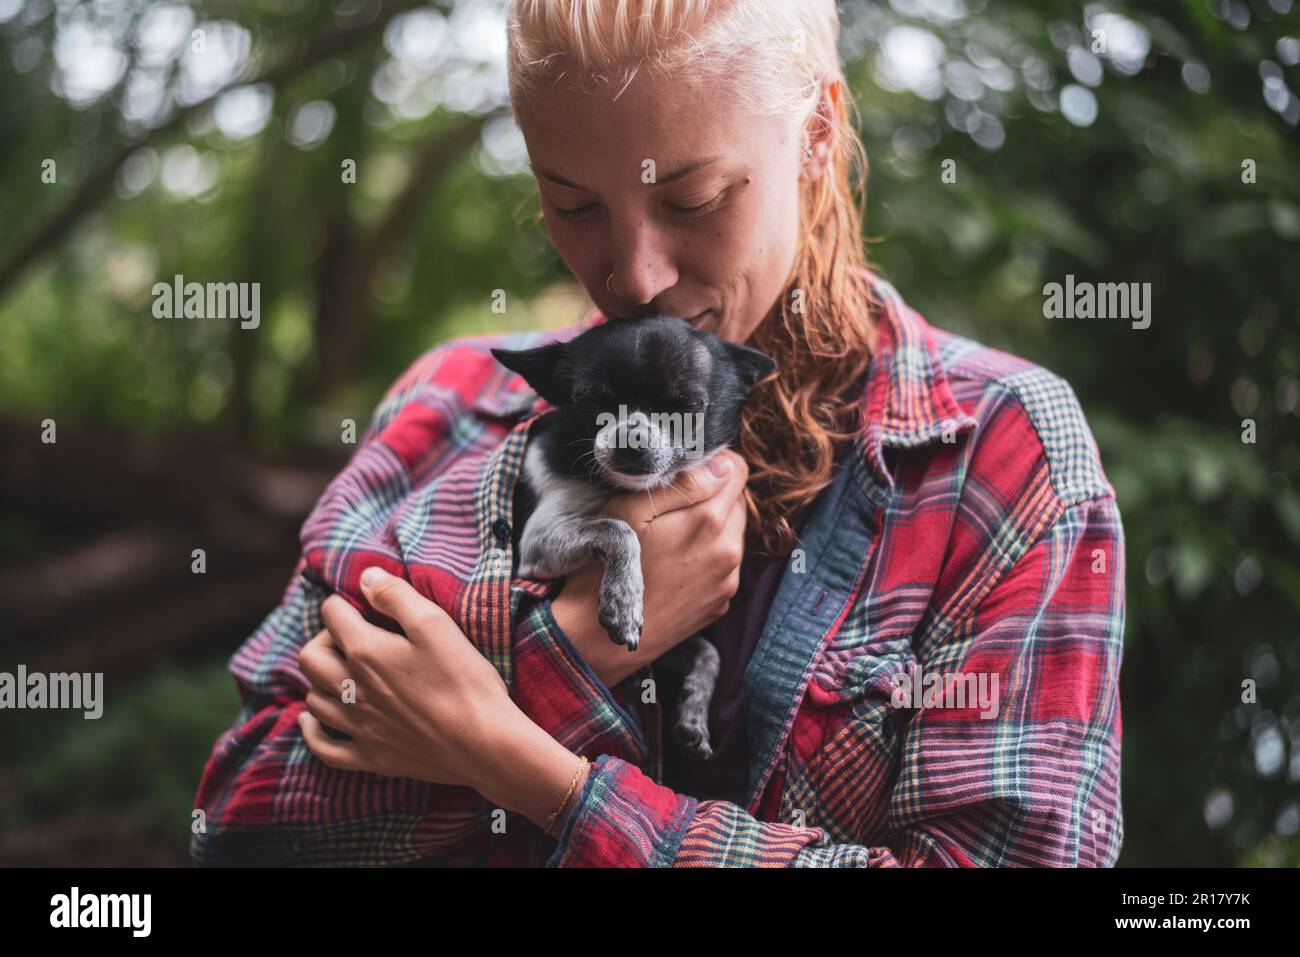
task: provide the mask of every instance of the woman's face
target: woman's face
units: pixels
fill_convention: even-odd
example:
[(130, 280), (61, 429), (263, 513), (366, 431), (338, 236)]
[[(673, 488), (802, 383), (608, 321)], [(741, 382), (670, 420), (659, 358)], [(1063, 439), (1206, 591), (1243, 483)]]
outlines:
[[(664, 313), (679, 316), (727, 340), (745, 342), (783, 292), (793, 265), (799, 230), (799, 182), (819, 170), (823, 152), (816, 143), (814, 159), (804, 157), (802, 135), (777, 118), (754, 115), (732, 90), (705, 87), (687, 77), (664, 78), (641, 73), (615, 102), (609, 89), (586, 94), (560, 85), (538, 103), (519, 108), (519, 122), (537, 180), (544, 218), (557, 252), (603, 313), (614, 320)], [(605, 284), (611, 273), (613, 293)]]

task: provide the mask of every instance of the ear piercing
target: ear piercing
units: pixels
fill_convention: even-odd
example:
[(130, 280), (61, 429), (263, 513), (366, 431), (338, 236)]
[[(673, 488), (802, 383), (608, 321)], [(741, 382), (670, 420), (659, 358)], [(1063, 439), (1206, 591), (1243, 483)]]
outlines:
[(606, 282), (606, 286), (607, 290), (614, 294), (613, 284), (613, 274), (611, 273), (607, 278)]
[(805, 146), (803, 150), (805, 156), (809, 158), (813, 158), (813, 149), (809, 146)]

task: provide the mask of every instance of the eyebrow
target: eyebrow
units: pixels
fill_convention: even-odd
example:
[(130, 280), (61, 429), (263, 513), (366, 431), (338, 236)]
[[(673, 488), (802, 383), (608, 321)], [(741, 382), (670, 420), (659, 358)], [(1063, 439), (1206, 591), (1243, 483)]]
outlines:
[[(721, 154), (690, 162), (668, 174), (658, 175), (654, 183), (649, 185), (663, 185), (682, 178), (707, 166), (714, 164), (723, 158)], [(581, 190), (586, 188), (570, 181), (541, 166), (529, 161), (529, 166), (535, 175), (543, 177), (563, 186)]]

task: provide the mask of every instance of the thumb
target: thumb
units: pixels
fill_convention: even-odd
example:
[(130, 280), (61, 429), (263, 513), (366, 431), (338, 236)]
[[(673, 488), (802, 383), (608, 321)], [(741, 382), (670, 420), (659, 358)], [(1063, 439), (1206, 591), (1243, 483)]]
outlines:
[(407, 581), (376, 566), (365, 568), (360, 579), (363, 594), (372, 607), (398, 622), (409, 638), (441, 620), (449, 620), (449, 616), (439, 605), (423, 596)]

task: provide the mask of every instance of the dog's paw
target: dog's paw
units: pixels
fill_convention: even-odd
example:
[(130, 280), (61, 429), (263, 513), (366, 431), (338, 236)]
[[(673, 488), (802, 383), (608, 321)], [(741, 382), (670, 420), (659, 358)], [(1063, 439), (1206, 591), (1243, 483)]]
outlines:
[(602, 579), (599, 597), (598, 620), (615, 644), (626, 645), (629, 651), (636, 651), (643, 627), (643, 614), (644, 590), (639, 565), (632, 565), (622, 572), (616, 568), (608, 568)]
[(636, 651), (643, 626), (641, 605), (640, 601), (622, 601), (607, 595), (602, 595), (597, 619), (615, 644), (626, 645), (629, 651)]
[(681, 715), (674, 728), (674, 737), (685, 753), (700, 761), (707, 761), (713, 756), (706, 717), (698, 715)]

